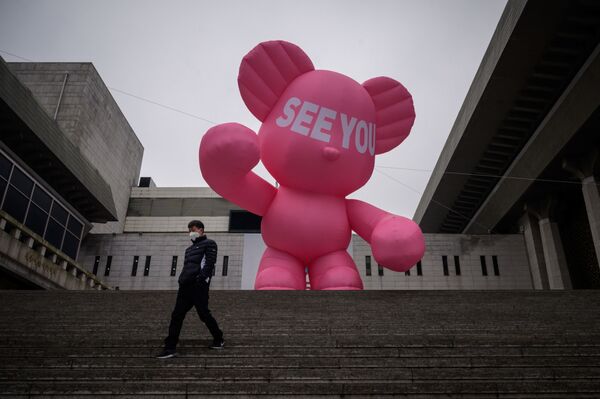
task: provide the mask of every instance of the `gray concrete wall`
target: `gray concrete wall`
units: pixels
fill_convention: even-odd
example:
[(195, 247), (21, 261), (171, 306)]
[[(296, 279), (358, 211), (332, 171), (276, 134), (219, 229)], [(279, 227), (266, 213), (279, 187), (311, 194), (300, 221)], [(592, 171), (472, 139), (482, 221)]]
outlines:
[[(185, 249), (191, 244), (187, 232), (180, 233), (129, 233), (113, 235), (109, 234), (91, 234), (87, 236), (81, 249), (79, 259), (81, 264), (89, 271), (93, 271), (95, 256), (101, 256), (97, 275), (110, 286), (126, 290), (133, 289), (156, 290), (172, 290), (178, 288), (177, 279), (182, 269)], [(218, 289), (238, 290), (241, 286), (243, 242), (243, 234), (214, 233), (208, 232), (208, 236), (216, 241), (218, 245), (218, 257), (215, 269), (215, 276), (211, 283), (211, 289)], [(176, 276), (170, 276), (173, 255), (178, 257)], [(134, 256), (140, 256), (136, 276), (131, 276)], [(112, 256), (112, 262), (109, 276), (104, 276), (106, 262), (108, 256)], [(144, 275), (144, 271), (146, 256), (151, 256), (151, 263), (148, 277)], [(222, 276), (224, 255), (229, 257), (227, 276)]]
[[(111, 187), (119, 221), (103, 224), (95, 224), (92, 233), (119, 233), (123, 232), (131, 188), (136, 185), (139, 177), (143, 153), (143, 147), (99, 75), (91, 63), (9, 63), (9, 68), (32, 92), (37, 100), (50, 116), (54, 117), (58, 105), (56, 121), (68, 138), (92, 164)], [(66, 73), (67, 79), (60, 103), (59, 100)]]
[[(378, 267), (368, 244), (358, 236), (354, 236), (350, 248), (366, 289), (483, 289), (533, 289), (523, 235), (508, 235), (476, 236), (445, 234), (426, 234), (427, 251), (422, 261), (422, 276), (418, 276), (416, 267), (412, 268), (409, 276), (385, 268), (383, 276), (378, 276)], [(101, 256), (97, 275), (111, 286), (117, 286), (121, 289), (177, 289), (177, 277), (181, 270), (184, 250), (189, 244), (187, 233), (128, 233), (116, 235), (89, 235), (84, 242), (80, 255), (80, 262), (91, 272), (96, 256)], [(209, 236), (217, 241), (219, 248), (216, 275), (211, 285), (212, 289), (252, 289), (258, 264), (264, 248), (264, 244), (259, 234), (212, 233), (208, 232)], [(113, 255), (111, 270), (109, 277), (103, 277), (107, 255)], [(148, 254), (152, 256), (149, 276), (143, 276), (145, 258)], [(176, 276), (170, 276), (172, 256), (179, 256)], [(133, 258), (139, 256), (137, 276), (131, 277)], [(228, 275), (222, 276), (224, 255), (229, 256)], [(366, 275), (365, 256), (371, 256), (371, 276)], [(445, 277), (443, 270), (442, 256), (447, 256), (449, 275)], [(461, 274), (457, 277), (453, 256), (459, 256)], [(482, 274), (480, 256), (486, 257), (487, 277)], [(499, 275), (494, 274), (492, 256), (498, 259)]]
[[(359, 270), (365, 289), (415, 289), (419, 290), (452, 289), (473, 289), (477, 290), (498, 289), (533, 289), (529, 268), (529, 264), (523, 235), (484, 235), (480, 236), (452, 234), (425, 234), (426, 252), (421, 261), (422, 276), (418, 276), (416, 267), (411, 268), (409, 277), (402, 272), (395, 272), (384, 268), (383, 276), (379, 276), (377, 264), (371, 253), (370, 245), (357, 236), (353, 236), (353, 257)], [(371, 276), (366, 276), (366, 256), (371, 256)], [(487, 276), (483, 276), (480, 257), (485, 255), (487, 272)], [(497, 256), (499, 275), (495, 276), (492, 259), (493, 256)], [(444, 275), (442, 256), (447, 256), (448, 276)], [(456, 274), (454, 256), (459, 256), (460, 275)]]

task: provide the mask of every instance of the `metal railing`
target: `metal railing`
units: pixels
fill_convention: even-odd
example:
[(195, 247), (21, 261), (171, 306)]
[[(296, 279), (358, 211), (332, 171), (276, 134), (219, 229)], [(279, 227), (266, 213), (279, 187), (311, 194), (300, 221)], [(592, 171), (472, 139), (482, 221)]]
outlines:
[(13, 237), (38, 253), (40, 257), (44, 258), (64, 271), (81, 280), (86, 288), (101, 290), (110, 290), (112, 288), (99, 279), (93, 274), (86, 270), (76, 261), (21, 223), (4, 211), (0, 210), (0, 230), (7, 232)]

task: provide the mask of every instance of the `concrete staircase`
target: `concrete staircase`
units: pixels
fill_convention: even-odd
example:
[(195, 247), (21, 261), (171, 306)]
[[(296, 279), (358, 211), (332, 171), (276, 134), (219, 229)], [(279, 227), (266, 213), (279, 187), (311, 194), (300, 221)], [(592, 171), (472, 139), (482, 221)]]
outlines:
[(183, 328), (178, 358), (163, 361), (153, 357), (161, 348), (176, 293), (170, 292), (80, 291), (76, 292), (4, 291), (0, 293), (0, 397), (94, 397), (109, 395), (179, 398), (203, 397), (209, 394), (245, 397), (258, 395), (318, 397), (325, 396), (451, 398), (600, 398), (600, 291), (518, 292), (429, 291), (293, 292), (211, 291), (211, 309), (227, 335), (225, 351), (208, 350), (209, 334), (193, 311), (189, 313)]

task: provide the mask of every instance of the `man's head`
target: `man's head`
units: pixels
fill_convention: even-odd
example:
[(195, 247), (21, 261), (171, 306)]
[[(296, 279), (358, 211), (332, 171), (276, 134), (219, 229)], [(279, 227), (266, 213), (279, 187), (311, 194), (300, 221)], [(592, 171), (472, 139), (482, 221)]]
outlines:
[(204, 225), (201, 221), (197, 220), (193, 220), (188, 223), (188, 231), (191, 232), (195, 232), (199, 233), (200, 236), (204, 235)]

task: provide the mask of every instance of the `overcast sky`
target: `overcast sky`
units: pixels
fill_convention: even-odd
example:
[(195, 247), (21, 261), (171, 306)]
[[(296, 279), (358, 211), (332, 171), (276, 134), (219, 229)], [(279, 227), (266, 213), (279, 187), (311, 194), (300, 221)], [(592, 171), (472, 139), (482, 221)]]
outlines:
[[(402, 82), (413, 95), (417, 117), (411, 134), (402, 145), (376, 159), (376, 169), (370, 181), (352, 196), (403, 216), (412, 216), (505, 6), (507, 0), (491, 0), (289, 1), (282, 0), (222, 1), (80, 1), (49, 0), (45, 1), (0, 0), (0, 50), (36, 61), (77, 61), (93, 63), (144, 146), (141, 176), (151, 176), (159, 187), (206, 186), (198, 169), (197, 148), (202, 136), (212, 123), (163, 108), (119, 92), (125, 91), (216, 123), (239, 122), (257, 131), (260, 124), (246, 108), (240, 97), (236, 81), (239, 64), (243, 56), (261, 41), (283, 39), (299, 45), (312, 60), (316, 68), (340, 72), (360, 82), (375, 76), (388, 76)], [(270, 182), (275, 182), (260, 164), (255, 170)], [(0, 54), (7, 61), (22, 61), (5, 53)]]

